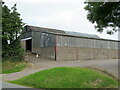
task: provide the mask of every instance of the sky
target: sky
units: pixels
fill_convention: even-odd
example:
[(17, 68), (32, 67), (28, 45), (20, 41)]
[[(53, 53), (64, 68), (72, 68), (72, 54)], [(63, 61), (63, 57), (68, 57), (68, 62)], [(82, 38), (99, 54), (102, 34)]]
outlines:
[(116, 40), (118, 40), (118, 33), (113, 34), (115, 35), (107, 35), (105, 30), (102, 34), (96, 31), (93, 24), (88, 20), (86, 16), (87, 16), (87, 11), (85, 11), (84, 6), (85, 8), (84, 0), (3, 0), (8, 7), (11, 8), (16, 2), (17, 6), (17, 11), (21, 14), (21, 18), (22, 18), (24, 23), (26, 23), (26, 25), (31, 25), (41, 27), (57, 29), (67, 31), (81, 32), (82, 33), (95, 34), (102, 38)]

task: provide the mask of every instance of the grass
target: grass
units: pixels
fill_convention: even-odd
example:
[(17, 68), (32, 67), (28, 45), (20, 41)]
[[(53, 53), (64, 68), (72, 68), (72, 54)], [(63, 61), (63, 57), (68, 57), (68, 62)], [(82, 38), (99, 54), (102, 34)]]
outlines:
[(25, 86), (27, 86), (35, 88), (116, 88), (118, 86), (118, 82), (111, 77), (104, 74), (100, 72), (90, 69), (86, 68), (72, 67), (56, 67), (58, 68), (54, 68), (41, 71), (30, 75), (19, 79), (18, 80), (10, 81), (9, 82)]
[(2, 72), (0, 72), (0, 73), (5, 74), (11, 73), (18, 72), (24, 69), (27, 65), (28, 64), (24, 61), (20, 61), (10, 60), (3, 60), (2, 65)]

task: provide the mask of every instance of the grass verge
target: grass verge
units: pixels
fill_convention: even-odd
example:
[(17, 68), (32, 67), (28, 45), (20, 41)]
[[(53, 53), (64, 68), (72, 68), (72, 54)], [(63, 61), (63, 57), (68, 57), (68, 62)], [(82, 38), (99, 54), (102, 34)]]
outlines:
[(111, 77), (104, 74), (100, 72), (94, 71), (96, 70), (86, 68), (72, 67), (56, 67), (58, 68), (54, 68), (41, 71), (30, 75), (17, 80), (11, 81), (9, 81), (9, 82), (22, 85), (25, 86), (27, 86), (35, 88), (117, 88), (118, 86), (118, 82)]
[(3, 60), (2, 65), (2, 71), (0, 73), (5, 74), (11, 73), (18, 72), (22, 70), (27, 66), (27, 62), (23, 61), (19, 61), (11, 60)]

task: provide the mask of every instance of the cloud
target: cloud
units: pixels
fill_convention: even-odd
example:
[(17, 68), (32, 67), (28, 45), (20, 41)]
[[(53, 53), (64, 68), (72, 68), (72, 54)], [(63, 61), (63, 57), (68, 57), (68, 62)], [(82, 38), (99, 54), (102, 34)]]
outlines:
[(11, 0), (9, 1), (5, 0), (3, 1), (11, 2), (15, 2), (28, 3), (34, 3), (32, 4), (37, 3), (79, 3), (85, 1), (83, 0)]
[(20, 13), (23, 20), (26, 24), (37, 26), (59, 29), (69, 31), (74, 31), (79, 32), (92, 34), (96, 34), (103, 38), (114, 39), (118, 40), (118, 34), (112, 35), (111, 36), (106, 34), (106, 32), (104, 32), (101, 34), (96, 31), (93, 24), (86, 19), (87, 12), (83, 9), (85, 5), (84, 2), (84, 0), (5, 0), (6, 4), (10, 7), (14, 5), (13, 4), (17, 3), (17, 8), (19, 13)]

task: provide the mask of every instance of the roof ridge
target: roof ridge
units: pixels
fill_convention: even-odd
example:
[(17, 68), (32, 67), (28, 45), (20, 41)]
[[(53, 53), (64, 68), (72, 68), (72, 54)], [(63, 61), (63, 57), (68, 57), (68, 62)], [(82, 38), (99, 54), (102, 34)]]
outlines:
[(50, 28), (41, 27), (30, 25), (25, 25), (28, 26), (32, 29), (30, 30), (37, 31), (46, 32), (50, 33), (63, 34), (75, 36), (87, 37), (92, 38), (101, 38), (99, 36), (95, 34), (81, 33), (82, 32), (69, 31), (62, 30)]

